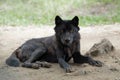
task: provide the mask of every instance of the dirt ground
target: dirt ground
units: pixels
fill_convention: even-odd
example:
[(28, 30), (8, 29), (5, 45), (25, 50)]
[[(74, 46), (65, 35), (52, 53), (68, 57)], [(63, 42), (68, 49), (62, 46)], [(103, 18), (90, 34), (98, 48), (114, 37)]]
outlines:
[(94, 43), (99, 42), (104, 38), (106, 38), (110, 40), (115, 47), (115, 51), (111, 53), (102, 55), (93, 59), (96, 59), (101, 61), (104, 63), (103, 67), (94, 67), (87, 64), (81, 64), (83, 65), (76, 64), (70, 63), (72, 67), (74, 70), (74, 72), (70, 73), (65, 73), (63, 69), (62, 70), (56, 62), (56, 64), (52, 64), (52, 67), (48, 69), (46, 68), (41, 68), (37, 70), (33, 69), (24, 68), (20, 67), (10, 67), (5, 64), (5, 59), (18, 47), (27, 40), (33, 38), (48, 36), (54, 34), (54, 32), (53, 27), (43, 26), (45, 27), (36, 27), (32, 26), (26, 27), (19, 27), (1, 26), (0, 29), (0, 80), (120, 80), (120, 24), (115, 24), (111, 25), (106, 25), (87, 27), (83, 27), (80, 29), (81, 37), (82, 35), (81, 42), (81, 51), (83, 55), (91, 48)]

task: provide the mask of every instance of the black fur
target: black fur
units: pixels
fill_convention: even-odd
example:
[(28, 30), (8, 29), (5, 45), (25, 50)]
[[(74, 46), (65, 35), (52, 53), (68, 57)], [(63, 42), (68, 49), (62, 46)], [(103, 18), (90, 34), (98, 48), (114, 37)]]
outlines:
[(79, 26), (78, 28), (79, 20), (77, 16), (76, 16), (71, 20), (63, 20), (58, 16), (56, 16), (55, 21), (55, 26), (54, 31), (55, 29), (55, 35), (49, 37), (33, 39), (27, 41), (21, 46), (13, 52), (13, 53), (6, 61), (7, 64), (11, 66), (20, 66), (20, 63), (24, 63), (21, 65), (24, 67), (33, 67), (33, 63), (35, 63), (37, 61), (57, 62), (59, 63), (61, 67), (65, 69), (66, 72), (71, 72), (71, 68), (69, 64), (67, 63), (72, 57), (75, 63), (89, 63), (90, 65), (97, 66), (102, 66), (102, 63), (100, 61), (96, 61), (91, 58), (87, 56), (82, 56), (80, 52), (80, 35), (78, 31), (79, 31)]

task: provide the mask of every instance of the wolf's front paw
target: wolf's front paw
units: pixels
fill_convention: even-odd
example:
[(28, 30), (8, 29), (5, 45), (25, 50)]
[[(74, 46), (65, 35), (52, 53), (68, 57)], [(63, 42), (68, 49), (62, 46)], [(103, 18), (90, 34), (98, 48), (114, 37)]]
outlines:
[(66, 73), (70, 73), (73, 72), (72, 68), (70, 67), (68, 67), (65, 69)]
[(100, 61), (95, 60), (91, 59), (90, 58), (88, 63), (93, 66), (102, 67), (103, 65), (104, 64)]

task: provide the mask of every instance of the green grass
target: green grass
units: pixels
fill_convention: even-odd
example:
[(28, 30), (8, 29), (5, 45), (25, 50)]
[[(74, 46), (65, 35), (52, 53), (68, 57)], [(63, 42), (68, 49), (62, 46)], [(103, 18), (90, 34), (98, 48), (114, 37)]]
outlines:
[[(63, 19), (69, 19), (73, 18), (76, 14), (79, 17), (80, 21), (80, 25), (83, 26), (91, 25), (106, 24), (120, 23), (120, 8), (119, 3), (120, 5), (120, 0), (0, 0), (0, 25), (5, 25), (16, 26), (23, 25), (21, 26), (36, 25), (53, 25), (54, 23), (54, 19), (56, 15), (60, 15)], [(107, 5), (113, 6), (110, 8), (108, 7), (109, 8), (105, 11), (99, 13), (99, 9), (101, 9), (102, 5), (103, 6), (107, 7), (106, 6)], [(92, 10), (96, 8), (94, 7), (97, 7), (95, 11), (94, 12), (96, 13), (92, 13)], [(98, 10), (98, 13), (95, 12), (97, 12)]]

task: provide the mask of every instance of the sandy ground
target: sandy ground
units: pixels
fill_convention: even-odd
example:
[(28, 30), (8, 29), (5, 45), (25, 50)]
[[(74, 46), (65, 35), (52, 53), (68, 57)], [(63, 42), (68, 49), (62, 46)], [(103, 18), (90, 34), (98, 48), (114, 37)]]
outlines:
[(31, 38), (35, 38), (39, 37), (48, 36), (54, 34), (53, 27), (43, 26), (45, 27), (36, 27), (32, 26), (26, 27), (16, 27), (4, 26), (0, 27), (0, 80), (120, 80), (120, 24), (116, 24), (112, 25), (104, 25), (100, 26), (86, 27), (87, 28), (82, 27), (80, 31), (82, 37), (81, 40), (81, 51), (84, 56), (84, 54), (87, 50), (88, 51), (93, 44), (102, 40), (100, 39), (106, 38), (110, 40), (115, 47), (116, 49), (114, 52), (107, 54), (94, 58), (95, 59), (102, 61), (104, 64), (104, 66), (102, 67), (94, 67), (87, 64), (82, 64), (82, 65), (70, 63), (71, 64), (74, 71), (73, 73), (65, 73), (63, 69), (62, 70), (56, 62), (56, 64), (52, 64), (52, 67), (48, 69), (44, 68), (41, 68), (37, 70), (24, 68), (20, 67), (14, 68), (15, 67), (10, 67), (5, 64), (5, 59), (18, 47), (27, 40)]

